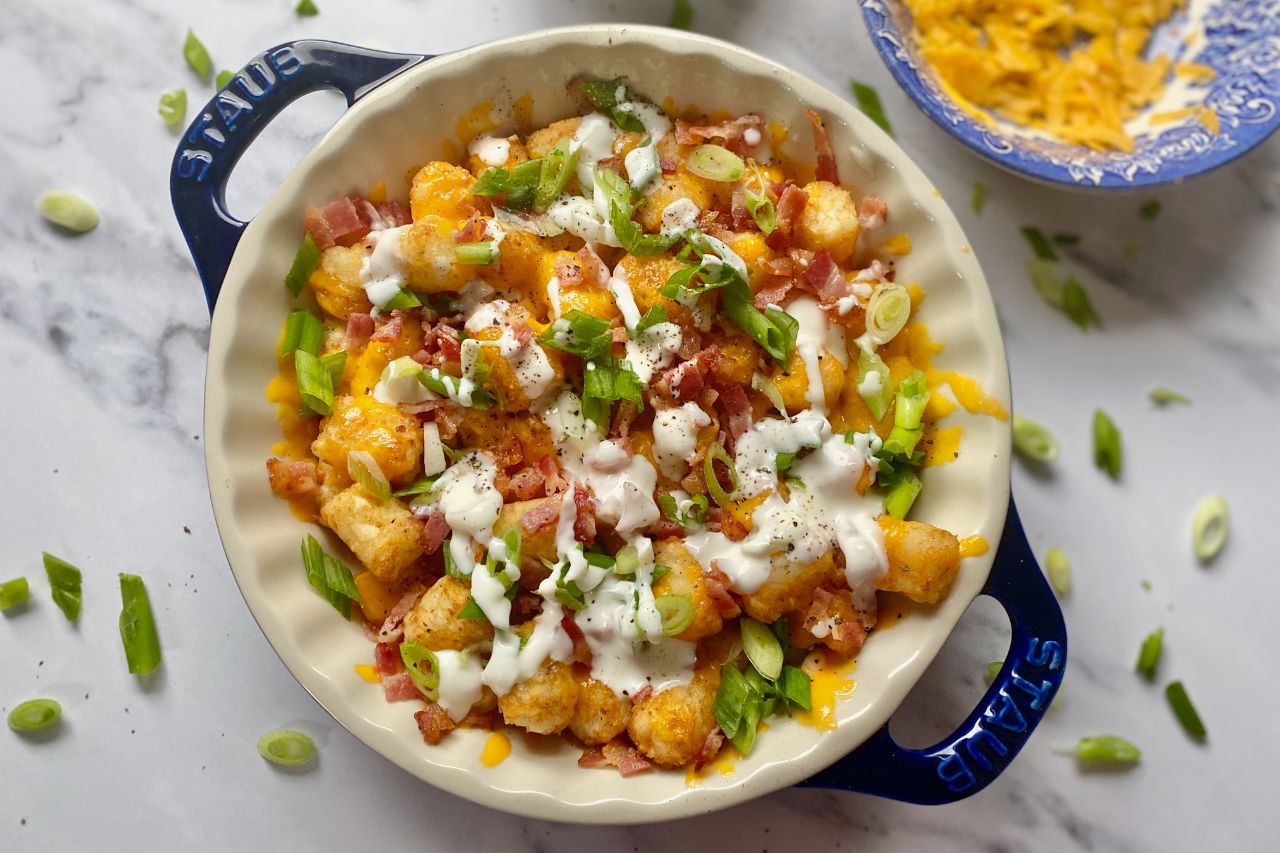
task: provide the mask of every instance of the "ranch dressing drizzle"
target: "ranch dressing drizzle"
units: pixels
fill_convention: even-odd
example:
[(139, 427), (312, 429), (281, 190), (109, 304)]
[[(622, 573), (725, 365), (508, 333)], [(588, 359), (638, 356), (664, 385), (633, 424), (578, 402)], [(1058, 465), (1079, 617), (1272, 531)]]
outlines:
[(471, 378), (478, 360), (480, 348), (484, 346), (495, 347), (510, 366), (526, 397), (530, 400), (535, 400), (547, 391), (554, 377), (554, 371), (544, 350), (531, 337), (523, 344), (516, 338), (515, 327), (518, 323), (512, 323), (513, 304), (505, 300), (497, 299), (479, 305), (466, 320), (465, 330), (473, 336), (485, 329), (501, 328), (501, 336), (495, 341), (482, 341), (473, 337), (463, 341), (461, 349), (461, 362), (464, 376)]
[(400, 250), (400, 244), (403, 234), (412, 226), (407, 225), (371, 232), (364, 243), (371, 250), (363, 260), (359, 275), (360, 282), (370, 302), (378, 309), (382, 309), (400, 292), (404, 282), (404, 258)]

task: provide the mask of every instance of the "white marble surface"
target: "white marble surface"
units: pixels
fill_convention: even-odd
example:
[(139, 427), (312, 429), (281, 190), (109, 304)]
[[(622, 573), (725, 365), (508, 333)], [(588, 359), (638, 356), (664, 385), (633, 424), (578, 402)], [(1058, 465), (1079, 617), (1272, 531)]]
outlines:
[[(717, 848), (728, 850), (910, 849), (1079, 850), (1273, 849), (1276, 820), (1267, 764), (1277, 756), (1280, 696), (1268, 647), (1276, 637), (1275, 502), (1268, 476), (1280, 470), (1275, 423), (1280, 407), (1280, 138), (1207, 179), (1158, 193), (1165, 211), (1155, 223), (1137, 217), (1141, 197), (1091, 197), (1038, 188), (979, 163), (926, 120), (899, 92), (871, 48), (853, 2), (769, 3), (762, 0), (696, 0), (696, 29), (758, 50), (845, 92), (850, 76), (878, 85), (901, 142), (955, 205), (984, 266), (1002, 314), (1018, 410), (1052, 427), (1064, 454), (1046, 473), (1016, 466), (1014, 488), (1034, 547), (1063, 546), (1075, 566), (1075, 588), (1065, 602), (1073, 652), (1063, 698), (1015, 765), (987, 791), (949, 808), (920, 808), (852, 795), (793, 790), (705, 818), (643, 828), (575, 828), (517, 819), (475, 807), (418, 783), (340, 731), (290, 678), (256, 628), (230, 577), (210, 515), (199, 435), (207, 316), (195, 274), (168, 205), (168, 167), (175, 140), (154, 115), (159, 91), (185, 84), (195, 105), (207, 96), (179, 57), (184, 28), (194, 25), (221, 67), (232, 67), (264, 46), (307, 34), (409, 51), (438, 52), (538, 27), (592, 21), (665, 21), (668, 2), (447, 3), (424, 0), (320, 0), (321, 16), (296, 20), (291, 0), (83, 2), (3, 3), (0, 56), (7, 106), (0, 127), (0, 385), (4, 486), (0, 491), (0, 576), (31, 576), (34, 606), (0, 620), (0, 707), (43, 693), (63, 701), (67, 719), (57, 739), (35, 743), (0, 732), (0, 850), (278, 848), (601, 850)], [(918, 745), (949, 730), (980, 694), (985, 662), (1003, 656), (1007, 622), (991, 602), (978, 602), (894, 722), (899, 738)], [(1072, 261), (1092, 293), (1105, 327), (1084, 335), (1040, 301), (1026, 280), (1021, 224), (1083, 235)], [(272, 128), (242, 166), (230, 194), (235, 211), (246, 216), (341, 109), (335, 97), (316, 95)], [(147, 575), (167, 657), (157, 681), (144, 687), (127, 676), (116, 636), (117, 570)], [(1183, 737), (1158, 690), (1132, 673), (1138, 641), (1157, 624), (1168, 629), (1163, 674), (1185, 680), (1211, 730), (1206, 746)], [(1189, 554), (1188, 516), (1195, 502), (1210, 490), (1225, 493), (1233, 508), (1233, 538), (1215, 565), (1200, 568)], [(103, 225), (81, 239), (60, 235), (33, 215), (32, 199), (48, 186), (77, 187), (100, 204)], [(1146, 750), (1140, 767), (1125, 773), (1083, 772), (1053, 748), (1102, 731), (1130, 736)], [(314, 732), (322, 750), (318, 767), (302, 775), (277, 772), (255, 754), (256, 735), (287, 723)], [(84, 615), (70, 628), (48, 599), (39, 552), (58, 553), (86, 569)], [(1125, 473), (1113, 484), (1090, 464), (1090, 416), (1102, 405), (1125, 433)], [(1157, 410), (1143, 392), (1159, 382), (1190, 393), (1194, 406)], [(980, 218), (967, 209), (973, 180), (988, 182), (992, 200)]]

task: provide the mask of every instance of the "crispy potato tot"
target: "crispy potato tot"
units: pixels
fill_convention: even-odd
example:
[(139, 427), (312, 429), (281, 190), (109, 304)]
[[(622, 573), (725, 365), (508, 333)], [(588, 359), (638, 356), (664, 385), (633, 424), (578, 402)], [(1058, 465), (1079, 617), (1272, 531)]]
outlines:
[(380, 580), (393, 583), (401, 580), (410, 574), (424, 550), (421, 540), (421, 523), (398, 501), (382, 502), (356, 484), (339, 492), (321, 505), (320, 519), (341, 538), (364, 566)]
[(360, 280), (360, 270), (368, 253), (361, 244), (350, 247), (334, 246), (324, 251), (320, 264), (307, 280), (321, 308), (332, 316), (345, 320), (351, 313), (368, 313), (372, 308)]
[(783, 557), (774, 557), (771, 575), (757, 591), (742, 596), (744, 609), (752, 617), (762, 622), (771, 623), (784, 613), (807, 607), (815, 589), (824, 583), (836, 580), (837, 572), (832, 555), (829, 551), (813, 563), (803, 564), (788, 561)]
[(653, 586), (654, 596), (673, 594), (687, 596), (694, 605), (694, 617), (688, 628), (675, 637), (681, 640), (696, 641), (719, 632), (723, 626), (722, 617), (712, 601), (709, 590), (703, 576), (703, 568), (688, 550), (679, 538), (665, 538), (654, 543), (654, 559), (656, 564), (669, 567), (670, 571)]
[(498, 706), (505, 722), (538, 734), (555, 734), (566, 728), (574, 718), (579, 694), (579, 685), (569, 664), (547, 659), (536, 673), (528, 679), (515, 685), (509, 692), (499, 697)]
[(672, 687), (647, 697), (633, 707), (627, 730), (638, 750), (656, 764), (670, 768), (684, 767), (696, 758), (709, 734), (717, 725), (712, 710), (719, 681), (719, 671), (698, 670), (689, 684)]
[(887, 573), (877, 584), (877, 589), (901, 593), (920, 603), (935, 604), (948, 593), (959, 569), (960, 559), (958, 538), (950, 532), (923, 522), (897, 520), (885, 513), (877, 519), (884, 534), (889, 566)]
[(586, 745), (596, 745), (606, 743), (625, 731), (631, 710), (631, 704), (628, 699), (617, 696), (609, 686), (588, 676), (578, 678), (579, 686), (577, 703), (568, 729)]
[(346, 471), (348, 452), (360, 450), (369, 452), (382, 472), (393, 485), (404, 485), (412, 481), (420, 469), (423, 450), (422, 430), (415, 417), (402, 413), (396, 406), (380, 402), (371, 396), (343, 396), (335, 400), (333, 414), (323, 420), (319, 435), (312, 444), (312, 452), (321, 460), (342, 471)]
[(470, 599), (470, 589), (466, 582), (445, 575), (433, 584), (405, 617), (404, 632), (406, 641), (418, 643), (433, 651), (461, 650), (475, 643), (492, 639), (494, 635), (493, 626), (486, 620), (461, 620), (456, 617)]
[(410, 193), (411, 218), (416, 222), (427, 217), (439, 217), (456, 222), (465, 221), (477, 208), (477, 199), (471, 194), (476, 179), (471, 173), (461, 167), (441, 161), (433, 161), (422, 167), (413, 178)]
[(796, 225), (796, 239), (799, 246), (816, 252), (825, 248), (837, 264), (843, 264), (852, 254), (856, 246), (860, 226), (856, 204), (850, 193), (844, 188), (825, 181), (814, 181), (803, 187), (808, 194), (808, 201)]

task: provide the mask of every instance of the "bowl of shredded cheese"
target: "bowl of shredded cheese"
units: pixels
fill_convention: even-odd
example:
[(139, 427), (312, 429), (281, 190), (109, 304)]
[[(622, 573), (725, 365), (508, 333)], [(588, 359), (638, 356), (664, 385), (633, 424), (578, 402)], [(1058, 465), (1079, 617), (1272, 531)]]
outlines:
[(1097, 189), (1126, 189), (1180, 181), (1225, 164), (1252, 149), (1280, 125), (1280, 1), (1263, 0), (862, 0), (863, 13), (875, 46), (898, 82), (929, 117), (975, 152), (1010, 171), (1047, 182)]

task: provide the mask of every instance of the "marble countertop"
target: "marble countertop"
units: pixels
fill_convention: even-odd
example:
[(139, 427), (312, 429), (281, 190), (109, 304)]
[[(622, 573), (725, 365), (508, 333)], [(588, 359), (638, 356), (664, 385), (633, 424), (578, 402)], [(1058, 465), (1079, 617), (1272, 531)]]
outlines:
[[(1076, 578), (1064, 602), (1073, 653), (1062, 698), (1013, 767), (986, 791), (953, 806), (924, 809), (856, 795), (790, 790), (704, 818), (639, 828), (576, 828), (508, 817), (458, 800), (411, 778), (340, 730), (291, 678), (258, 631), (229, 574), (208, 503), (200, 432), (208, 317), (193, 267), (168, 205), (168, 167), (176, 139), (154, 115), (159, 91), (183, 84), (198, 104), (206, 94), (179, 55), (185, 28), (194, 26), (222, 68), (289, 37), (318, 36), (414, 52), (439, 52), (540, 27), (594, 21), (665, 22), (669, 2), (428, 3), (423, 0), (319, 0), (320, 16), (296, 19), (291, 0), (48, 2), (6, 4), (0, 49), (7, 104), (1, 130), (0, 392), (8, 412), (0, 421), (5, 486), (0, 492), (1, 576), (31, 576), (34, 606), (0, 619), (0, 707), (42, 693), (62, 700), (67, 718), (58, 738), (38, 744), (0, 732), (0, 849), (69, 851), (97, 838), (106, 849), (176, 847), (544, 850), (573, 847), (607, 852), (716, 846), (729, 850), (907, 849), (1078, 850), (1263, 849), (1277, 825), (1261, 794), (1280, 734), (1280, 690), (1267, 662), (1280, 576), (1274, 569), (1275, 509), (1267, 476), (1280, 470), (1274, 419), (1280, 411), (1280, 137), (1229, 167), (1191, 184), (1142, 196), (1081, 196), (1034, 186), (980, 163), (931, 124), (890, 81), (850, 0), (787, 4), (750, 0), (697, 0), (696, 30), (760, 51), (845, 93), (851, 77), (877, 85), (901, 142), (956, 208), (989, 278), (1001, 314), (1018, 411), (1051, 427), (1063, 451), (1047, 472), (1015, 464), (1014, 489), (1034, 549), (1065, 548)], [(996, 605), (979, 599), (893, 722), (897, 737), (918, 746), (947, 733), (982, 693), (985, 662), (1003, 657), (1008, 623)], [(275, 124), (238, 170), (229, 193), (233, 212), (247, 217), (342, 109), (338, 96), (316, 94)], [(1090, 291), (1104, 326), (1084, 334), (1042, 302), (1028, 283), (1022, 224), (1082, 235), (1067, 261)], [(116, 571), (147, 575), (168, 662), (145, 689), (125, 676), (116, 637)], [(1162, 676), (1186, 681), (1211, 732), (1203, 746), (1182, 735), (1159, 690), (1132, 672), (1140, 638), (1161, 624), (1167, 631)], [(91, 235), (69, 239), (33, 214), (32, 199), (51, 186), (77, 188), (99, 204), (104, 222)], [(1145, 750), (1141, 765), (1127, 772), (1085, 772), (1055, 750), (1085, 734), (1125, 734)], [(257, 757), (253, 742), (263, 730), (293, 724), (316, 734), (322, 757), (310, 773), (279, 773)], [(1208, 492), (1222, 492), (1232, 505), (1232, 539), (1217, 562), (1202, 568), (1190, 554), (1189, 515)], [(39, 561), (45, 549), (86, 568), (84, 614), (72, 629), (49, 602)], [(1125, 474), (1114, 483), (1091, 465), (1090, 422), (1095, 406), (1109, 411), (1124, 433)], [(1192, 396), (1194, 405), (1157, 409), (1144, 392), (1163, 383)], [(990, 202), (979, 217), (967, 207), (973, 181), (990, 185)], [(1147, 197), (1164, 202), (1155, 222), (1137, 215)]]

